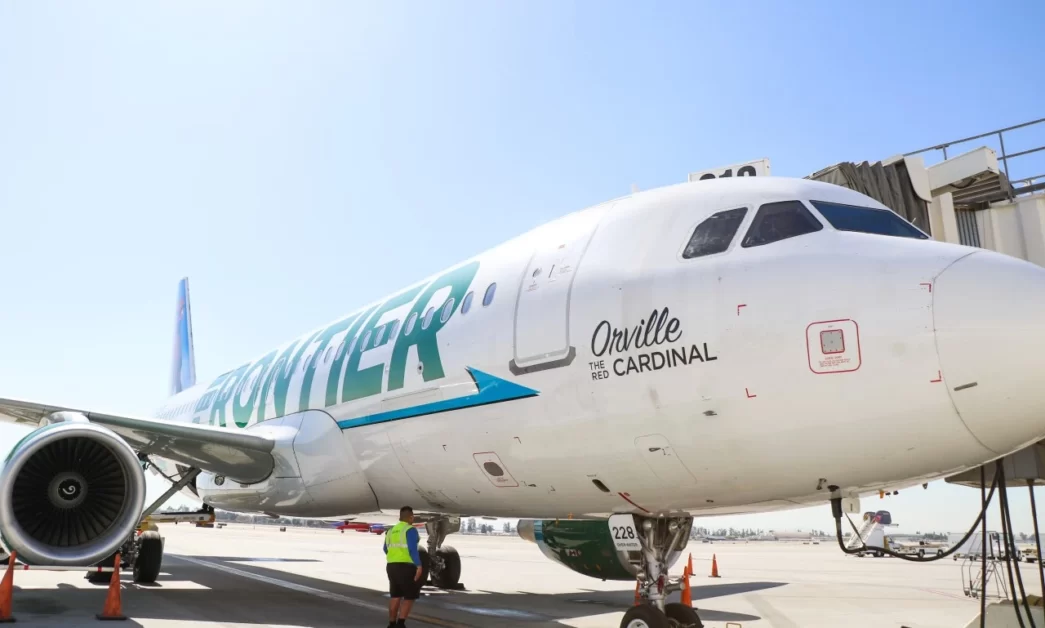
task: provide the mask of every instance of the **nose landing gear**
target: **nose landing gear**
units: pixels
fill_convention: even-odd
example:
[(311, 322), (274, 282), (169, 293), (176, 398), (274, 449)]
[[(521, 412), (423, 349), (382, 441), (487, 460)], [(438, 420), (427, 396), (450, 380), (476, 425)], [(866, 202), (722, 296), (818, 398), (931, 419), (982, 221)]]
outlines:
[(635, 519), (639, 526), (641, 549), (640, 568), (637, 575), (640, 601), (627, 611), (620, 624), (620, 628), (704, 628), (695, 608), (679, 603), (666, 603), (666, 598), (670, 593), (681, 590), (682, 584), (681, 579), (671, 579), (668, 574), (669, 567), (675, 562), (687, 543), (692, 525), (692, 517), (641, 517), (636, 514)]

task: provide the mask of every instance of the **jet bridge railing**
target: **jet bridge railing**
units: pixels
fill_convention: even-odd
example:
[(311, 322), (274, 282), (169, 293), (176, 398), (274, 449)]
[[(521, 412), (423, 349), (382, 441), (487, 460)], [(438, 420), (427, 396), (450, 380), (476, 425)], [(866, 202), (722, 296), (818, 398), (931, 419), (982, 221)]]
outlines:
[(974, 140), (992, 137), (996, 137), (1000, 150), (999, 157), (1001, 161), (1005, 179), (997, 191), (997, 197), (989, 200), (1012, 200), (1018, 196), (1045, 190), (1045, 172), (1016, 180), (1011, 179), (1008, 161), (1045, 151), (1045, 145), (1035, 147), (1012, 153), (1007, 153), (1005, 147), (1005, 133), (1045, 123), (1045, 117), (1020, 124), (932, 146), (907, 153), (902, 156), (914, 156), (933, 151), (942, 151), (943, 160), (948, 160), (948, 148)]

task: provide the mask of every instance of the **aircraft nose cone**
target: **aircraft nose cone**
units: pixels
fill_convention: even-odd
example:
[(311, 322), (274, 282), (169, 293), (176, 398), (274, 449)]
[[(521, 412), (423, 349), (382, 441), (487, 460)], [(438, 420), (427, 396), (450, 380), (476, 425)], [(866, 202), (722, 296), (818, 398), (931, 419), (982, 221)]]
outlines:
[(943, 378), (939, 385), (945, 385), (957, 411), (966, 426), (983, 445), (999, 454), (1004, 454), (1045, 437), (1045, 268), (1012, 257), (989, 251), (979, 251), (962, 258), (943, 271), (934, 282), (933, 310), (937, 347)]

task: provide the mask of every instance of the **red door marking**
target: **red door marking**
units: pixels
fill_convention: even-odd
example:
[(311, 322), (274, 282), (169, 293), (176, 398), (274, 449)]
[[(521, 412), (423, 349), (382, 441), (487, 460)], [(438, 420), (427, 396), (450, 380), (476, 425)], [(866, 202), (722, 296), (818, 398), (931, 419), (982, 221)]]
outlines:
[(750, 393), (748, 388), (745, 388), (745, 391), (747, 398), (756, 398), (757, 396)]
[(934, 379), (930, 380), (930, 383), (938, 383), (942, 381), (942, 372), (938, 370), (938, 374), (936, 379)]
[(740, 313), (740, 309), (747, 306), (747, 304), (738, 304), (737, 309), (737, 314), (739, 317)]
[(925, 282), (918, 284), (922, 286), (927, 286), (930, 293), (932, 292), (932, 283), (930, 282)]
[(637, 504), (630, 499), (629, 498), (629, 493), (619, 492), (618, 495), (622, 497), (626, 501), (630, 504), (638, 508), (644, 512), (649, 513), (649, 511), (642, 507)]

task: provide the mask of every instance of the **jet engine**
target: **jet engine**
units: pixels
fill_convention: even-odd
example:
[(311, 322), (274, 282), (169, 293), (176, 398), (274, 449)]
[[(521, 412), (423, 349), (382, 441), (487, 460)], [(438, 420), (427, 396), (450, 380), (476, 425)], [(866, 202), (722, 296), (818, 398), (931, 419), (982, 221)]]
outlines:
[(126, 442), (107, 428), (90, 423), (82, 414), (63, 412), (51, 416), (51, 423), (32, 432), (15, 445), (0, 471), (0, 537), (8, 550), (16, 552), (19, 559), (29, 564), (75, 566), (89, 566), (111, 557), (130, 539), (139, 522), (146, 493), (145, 476), (136, 454)]
[[(546, 557), (584, 575), (605, 580), (615, 580), (634, 581), (640, 569), (641, 561), (640, 551), (620, 551), (615, 546), (607, 520), (519, 520), (517, 532), (520, 537), (536, 544)], [(667, 556), (667, 567), (673, 565), (682, 553), (677, 550)]]

